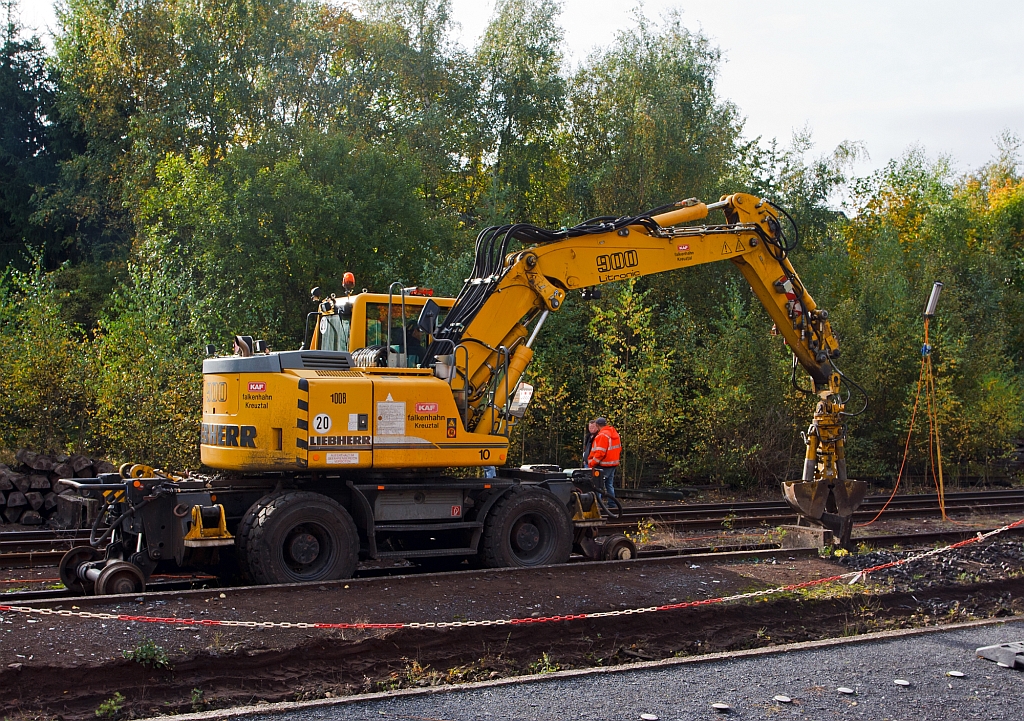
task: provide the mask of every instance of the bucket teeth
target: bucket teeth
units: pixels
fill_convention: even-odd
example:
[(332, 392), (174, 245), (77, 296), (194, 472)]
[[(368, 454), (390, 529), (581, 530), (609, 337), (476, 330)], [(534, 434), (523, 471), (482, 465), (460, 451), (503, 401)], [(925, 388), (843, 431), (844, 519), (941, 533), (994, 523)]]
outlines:
[[(867, 490), (867, 484), (861, 481), (847, 480), (829, 482), (823, 481), (788, 481), (782, 483), (784, 495), (791, 508), (814, 524), (831, 530), (839, 545), (845, 548), (850, 548), (853, 520), (852, 516), (863, 500)], [(825, 508), (834, 508), (835, 513), (827, 512)]]

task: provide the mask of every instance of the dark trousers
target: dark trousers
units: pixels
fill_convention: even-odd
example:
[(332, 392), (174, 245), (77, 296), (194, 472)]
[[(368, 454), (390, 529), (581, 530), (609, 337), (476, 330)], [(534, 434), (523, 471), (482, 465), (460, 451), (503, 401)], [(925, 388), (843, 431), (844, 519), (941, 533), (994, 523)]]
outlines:
[(615, 498), (614, 485), (614, 479), (616, 467), (607, 467), (605, 468), (600, 468), (601, 474), (601, 481), (603, 484), (604, 492), (608, 497)]

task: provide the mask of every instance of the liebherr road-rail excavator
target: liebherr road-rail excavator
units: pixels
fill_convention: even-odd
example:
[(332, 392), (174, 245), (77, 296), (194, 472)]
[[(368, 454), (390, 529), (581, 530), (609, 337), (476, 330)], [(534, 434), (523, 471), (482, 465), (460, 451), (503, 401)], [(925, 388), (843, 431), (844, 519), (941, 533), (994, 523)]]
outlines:
[[(547, 316), (559, 310), (574, 290), (591, 297), (601, 284), (720, 261), (731, 261), (747, 280), (800, 365), (810, 377), (816, 405), (808, 433), (802, 480), (783, 483), (786, 500), (809, 523), (830, 528), (848, 542), (852, 515), (864, 496), (866, 484), (846, 477), (843, 375), (835, 363), (840, 353), (825, 310), (818, 308), (787, 258), (796, 241), (796, 226), (772, 203), (747, 194), (733, 194), (709, 205), (690, 199), (634, 217), (599, 217), (557, 232), (523, 224), (488, 228), (477, 237), (475, 269), (457, 299), (431, 298), (395, 283), (388, 294), (322, 295), (316, 289), (308, 349), (270, 353), (262, 342), (236, 336), (235, 355), (205, 359), (201, 453), (203, 464), (227, 473), (221, 478), (178, 477), (141, 465), (124, 465), (119, 473), (65, 482), (76, 491), (62, 499), (79, 525), (92, 520), (91, 544), (70, 550), (61, 563), (62, 581), (81, 593), (140, 592), (160, 561), (207, 565), (226, 551), (236, 555), (243, 571), (257, 583), (317, 581), (350, 577), (360, 560), (402, 558), (438, 569), (468, 561), (490, 567), (564, 563), (574, 551), (592, 559), (630, 558), (636, 549), (624, 535), (605, 536), (600, 529), (617, 509), (601, 498), (592, 470), (549, 467), (507, 468), (509, 433), (528, 405), (532, 388), (522, 380)], [(452, 477), (444, 468), (499, 466), (498, 477)], [(715, 211), (725, 213), (724, 225), (693, 225)]]

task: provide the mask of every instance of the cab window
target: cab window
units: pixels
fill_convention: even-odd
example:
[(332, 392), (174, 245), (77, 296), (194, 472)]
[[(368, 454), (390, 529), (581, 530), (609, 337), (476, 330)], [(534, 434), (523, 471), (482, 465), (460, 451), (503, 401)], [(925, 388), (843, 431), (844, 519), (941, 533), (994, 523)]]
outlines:
[[(388, 303), (366, 303), (366, 329), (365, 346), (389, 346), (394, 352), (407, 352), (409, 367), (416, 367), (423, 359), (425, 347), (429, 339), (415, 326), (423, 306), (421, 303), (412, 304), (406, 301), (404, 319), (402, 315), (402, 304), (398, 302), (392, 303), (390, 319), (388, 315)], [(407, 337), (408, 349), (403, 348)]]

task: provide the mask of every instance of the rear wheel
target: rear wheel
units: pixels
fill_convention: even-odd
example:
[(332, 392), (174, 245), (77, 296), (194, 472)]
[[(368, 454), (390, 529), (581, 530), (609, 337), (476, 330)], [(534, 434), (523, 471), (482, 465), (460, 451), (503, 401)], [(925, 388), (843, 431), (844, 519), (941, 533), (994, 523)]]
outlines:
[(566, 562), (570, 556), (573, 538), (572, 524), (567, 510), (551, 492), (541, 488), (517, 486), (511, 489), (505, 497), (498, 501), (488, 516), (481, 541), (484, 564), (489, 567), (532, 567)]
[(240, 547), (245, 549), (245, 561), (253, 579), (260, 584), (319, 581), (347, 578), (353, 574), (358, 560), (358, 533), (349, 513), (334, 500), (317, 493), (298, 491), (271, 497), (267, 503), (260, 505)]

